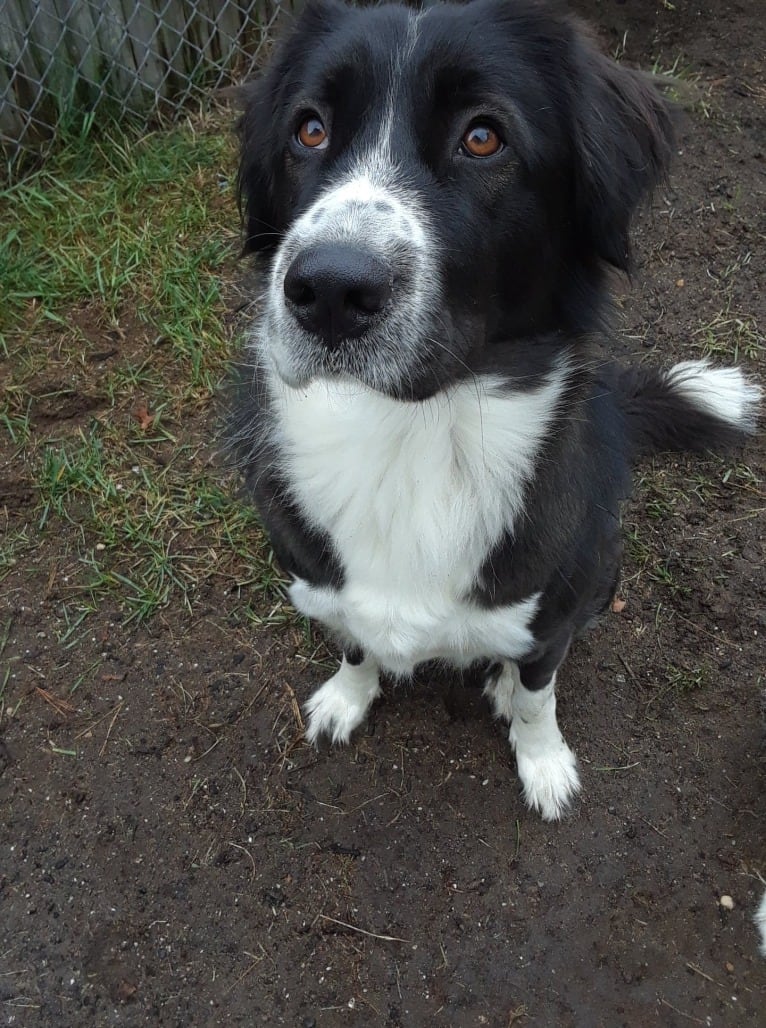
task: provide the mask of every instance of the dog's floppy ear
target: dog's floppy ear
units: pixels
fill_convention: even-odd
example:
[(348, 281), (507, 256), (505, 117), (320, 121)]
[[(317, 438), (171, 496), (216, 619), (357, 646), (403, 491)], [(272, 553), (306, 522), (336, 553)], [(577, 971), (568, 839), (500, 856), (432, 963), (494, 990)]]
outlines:
[(580, 229), (599, 258), (626, 272), (630, 266), (630, 223), (636, 207), (668, 174), (674, 138), (670, 107), (659, 93), (650, 76), (624, 68), (601, 54), (587, 36), (579, 36), (573, 70), (576, 163), (576, 204)]
[(240, 160), (237, 183), (239, 203), (244, 229), (244, 248), (246, 252), (264, 251), (276, 246), (285, 227), (280, 221), (277, 192), (278, 186), (273, 174), (274, 158), (275, 106), (273, 69), (269, 69), (261, 78), (241, 88), (238, 99), (245, 109), (237, 125), (240, 142)]
[(345, 5), (334, 0), (309, 0), (297, 20), (289, 26), (266, 69), (259, 78), (239, 88), (237, 100), (245, 110), (236, 127), (240, 141), (240, 162), (237, 183), (239, 201), (244, 227), (246, 252), (266, 251), (275, 248), (287, 226), (284, 222), (285, 203), (282, 192), (286, 188), (278, 159), (284, 145), (282, 135), (286, 115), (284, 98), (294, 67), (311, 47), (316, 47), (323, 32), (327, 31), (346, 10)]

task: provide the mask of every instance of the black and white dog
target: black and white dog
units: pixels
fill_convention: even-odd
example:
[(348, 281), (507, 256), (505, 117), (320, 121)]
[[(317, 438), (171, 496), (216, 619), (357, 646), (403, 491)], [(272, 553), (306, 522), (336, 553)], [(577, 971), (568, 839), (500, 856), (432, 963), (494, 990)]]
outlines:
[(559, 818), (579, 786), (576, 760), (556, 726), (555, 677), (573, 639), (610, 603), (620, 564), (619, 502), (629, 490), (629, 462), (641, 451), (726, 445), (752, 429), (760, 391), (736, 369), (715, 370), (703, 361), (684, 362), (664, 372), (625, 371), (593, 361), (590, 343), (608, 331), (607, 270), (629, 268), (629, 226), (635, 207), (666, 173), (672, 146), (670, 114), (649, 81), (601, 56), (576, 20), (531, 0), (488, 0), (431, 6), (420, 12), (398, 4), (354, 9), (333, 0), (310, 1), (262, 78), (250, 90), (241, 127), (240, 179), (249, 249), (266, 255), (269, 274), (262, 315), (253, 331), (245, 395), (240, 397), (235, 434), (240, 459), (278, 559), (292, 578), (290, 598), (299, 611), (323, 623), (345, 648), (341, 668), (309, 699), (307, 739), (346, 742), (380, 692), (380, 671), (407, 676), (421, 662), (438, 659), (461, 668), (484, 661), (487, 693), (495, 714), (507, 720), (526, 801), (547, 819)]

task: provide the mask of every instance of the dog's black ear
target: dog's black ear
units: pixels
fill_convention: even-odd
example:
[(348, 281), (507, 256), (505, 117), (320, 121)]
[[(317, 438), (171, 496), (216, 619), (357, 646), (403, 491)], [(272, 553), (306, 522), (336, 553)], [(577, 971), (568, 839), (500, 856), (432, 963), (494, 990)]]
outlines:
[(670, 166), (674, 137), (671, 109), (654, 85), (651, 76), (624, 68), (601, 54), (587, 37), (581, 35), (576, 44), (576, 60), (572, 61), (577, 175), (575, 200), (580, 228), (592, 248), (601, 259), (626, 272), (630, 266), (630, 222), (638, 203), (666, 178)]
[(265, 251), (276, 246), (285, 227), (280, 218), (277, 191), (278, 185), (274, 177), (275, 114), (274, 69), (270, 69), (258, 80), (241, 88), (238, 99), (245, 109), (237, 125), (240, 144), (240, 160), (237, 183), (239, 204), (244, 228), (244, 248), (246, 252)]
[(268, 66), (259, 78), (238, 89), (236, 99), (244, 111), (237, 125), (240, 147), (240, 160), (237, 184), (240, 209), (244, 226), (246, 252), (267, 251), (276, 247), (287, 226), (284, 222), (285, 204), (283, 194), (286, 187), (279, 159), (284, 147), (285, 98), (295, 66), (311, 48), (322, 44), (320, 38), (347, 10), (345, 5), (334, 0), (308, 0), (299, 17), (287, 27)]

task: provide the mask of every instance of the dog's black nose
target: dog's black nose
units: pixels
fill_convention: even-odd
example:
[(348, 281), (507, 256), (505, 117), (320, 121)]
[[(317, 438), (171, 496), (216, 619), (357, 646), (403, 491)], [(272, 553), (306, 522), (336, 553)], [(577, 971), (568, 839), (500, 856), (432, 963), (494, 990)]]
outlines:
[(392, 274), (385, 262), (361, 248), (340, 244), (325, 244), (312, 247), (299, 254), (290, 265), (284, 278), (284, 292), (290, 309), (301, 326), (308, 331), (321, 337), (327, 347), (335, 347), (344, 340), (361, 336), (388, 302), (392, 293)]

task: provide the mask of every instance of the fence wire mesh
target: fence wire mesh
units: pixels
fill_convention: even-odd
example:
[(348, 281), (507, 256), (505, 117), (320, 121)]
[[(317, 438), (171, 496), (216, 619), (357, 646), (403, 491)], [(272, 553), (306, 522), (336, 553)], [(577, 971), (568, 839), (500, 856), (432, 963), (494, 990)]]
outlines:
[(217, 89), (252, 74), (280, 16), (298, 5), (292, 0), (0, 0), (0, 147), (9, 172), (28, 154), (45, 155), (63, 129), (79, 127), (107, 113), (118, 120), (125, 118), (147, 125), (160, 115), (172, 118), (193, 100), (203, 100)]

